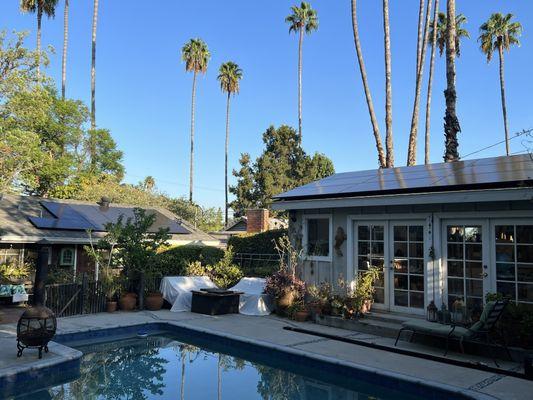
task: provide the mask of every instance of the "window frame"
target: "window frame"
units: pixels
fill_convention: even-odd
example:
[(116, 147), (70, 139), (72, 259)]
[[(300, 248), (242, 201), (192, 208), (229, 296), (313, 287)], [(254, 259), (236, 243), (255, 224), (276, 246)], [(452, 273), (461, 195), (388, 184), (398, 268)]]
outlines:
[[(64, 247), (60, 249), (59, 265), (62, 266), (67, 266), (71, 267), (74, 265), (75, 261), (75, 249), (71, 247)], [(69, 262), (65, 262), (64, 260), (64, 256), (66, 251), (70, 251), (72, 255), (71, 257), (71, 261)]]
[[(303, 217), (303, 253), (306, 260), (315, 261), (320, 261), (331, 262), (333, 255), (333, 222), (331, 214), (305, 214)], [(328, 220), (328, 243), (328, 255), (326, 256), (309, 255), (307, 252), (308, 248), (308, 221), (312, 219), (321, 219)]]

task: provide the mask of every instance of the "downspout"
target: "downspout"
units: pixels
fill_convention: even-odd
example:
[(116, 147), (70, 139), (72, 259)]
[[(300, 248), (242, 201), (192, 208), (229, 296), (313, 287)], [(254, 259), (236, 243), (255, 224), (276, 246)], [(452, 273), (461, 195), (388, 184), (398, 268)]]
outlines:
[(74, 280), (75, 280), (77, 272), (77, 260), (78, 246), (79, 245), (75, 244), (74, 251), (73, 270)]
[(429, 224), (430, 228), (430, 245), (429, 254), (431, 262), (432, 270), (432, 286), (433, 290), (432, 297), (433, 302), (435, 303), (436, 299), (436, 294), (435, 290), (436, 286), (435, 267), (435, 251), (434, 242), (435, 244), (434, 235), (434, 215), (435, 214), (431, 213)]

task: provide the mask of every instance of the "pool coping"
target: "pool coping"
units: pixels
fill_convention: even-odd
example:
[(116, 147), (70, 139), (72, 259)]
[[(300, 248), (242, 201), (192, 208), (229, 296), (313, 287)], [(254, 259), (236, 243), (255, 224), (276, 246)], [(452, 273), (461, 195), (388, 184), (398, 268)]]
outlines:
[(59, 340), (68, 336), (73, 336), (85, 333), (103, 333), (119, 328), (141, 329), (150, 326), (156, 326), (162, 331), (169, 330), (164, 327), (173, 327), (191, 333), (199, 333), (229, 340), (235, 344), (241, 343), (268, 349), (323, 363), (336, 367), (343, 367), (355, 372), (364, 373), (370, 376), (385, 377), (400, 383), (404, 382), (411, 385), (425, 388), (427, 390), (436, 390), (442, 393), (453, 394), (476, 400), (493, 400), (499, 398), (494, 396), (467, 388), (421, 378), (384, 369), (380, 369), (357, 363), (299, 349), (288, 346), (265, 341), (208, 328), (188, 325), (188, 320), (178, 321), (163, 319), (152, 319), (152, 321), (130, 324), (110, 324), (104, 328), (94, 327), (61, 332), (57, 335)]

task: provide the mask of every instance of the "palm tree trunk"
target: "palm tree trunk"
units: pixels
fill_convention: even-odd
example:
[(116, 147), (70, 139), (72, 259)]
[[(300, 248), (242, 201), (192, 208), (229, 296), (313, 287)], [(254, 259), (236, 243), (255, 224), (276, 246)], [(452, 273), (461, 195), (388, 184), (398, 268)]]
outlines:
[(299, 138), (300, 144), (302, 141), (302, 62), (302, 58), (303, 48), (302, 50), (303, 42), (303, 31), (304, 27), (301, 27), (299, 31), (299, 47), (298, 70), (298, 126)]
[[(185, 385), (185, 365), (186, 367), (185, 359), (185, 355), (183, 354), (181, 354), (181, 374), (180, 393), (180, 399), (183, 400), (184, 400), (185, 396), (184, 398), (185, 391), (184, 393)], [(182, 349), (181, 351), (183, 352), (184, 350)]]
[(428, 84), (426, 106), (425, 131), (425, 164), (430, 164), (430, 120), (431, 104), (432, 88), (433, 76), (435, 64), (436, 49), (437, 31), (438, 20), (439, 6), (439, 0), (435, 0), (435, 5), (433, 21), (433, 30), (431, 52), (430, 67)]
[(461, 131), (459, 121), (456, 114), (456, 89), (455, 85), (456, 73), (455, 65), (456, 47), (455, 0), (447, 0), (447, 29), (446, 52), (446, 68), (447, 88), (444, 92), (446, 103), (446, 108), (444, 128), (445, 134), (445, 147), (444, 162), (451, 162), (459, 160), (458, 145), (457, 134)]
[[(421, 53), (419, 62), (417, 66), (417, 70), (415, 88), (415, 98), (413, 107), (413, 111), (410, 130), (407, 165), (411, 166), (416, 164), (417, 150), (417, 138), (418, 132), (419, 114), (421, 90), (426, 53), (429, 31), (429, 27), (431, 16), (431, 0), (428, 0), (423, 39), (419, 45), (421, 49)], [(424, 5), (422, 0), (422, 9)]]
[(377, 120), (369, 87), (360, 42), (358, 30), (356, 6), (356, 0), (352, 0), (351, 3), (352, 23), (354, 40), (359, 66), (369, 113), (373, 129), (378, 155), (378, 161), (380, 168), (387, 168), (386, 159), (382, 143)]
[(386, 101), (385, 112), (386, 110), (386, 164), (387, 168), (394, 167), (393, 130), (392, 127), (392, 94), (391, 71), (391, 57), (390, 34), (389, 11), (389, 4), (388, 0), (383, 0), (384, 37), (385, 59)]
[(219, 354), (217, 368), (217, 400), (221, 400), (221, 376), (221, 354)]
[(226, 119), (226, 129), (225, 152), (225, 226), (227, 226), (228, 222), (228, 164), (229, 140), (229, 128), (230, 106), (230, 97), (231, 93), (228, 92), (227, 100)]
[(95, 94), (95, 85), (96, 77), (95, 73), (96, 61), (96, 35), (97, 31), (98, 9), (98, 4), (99, 0), (94, 0), (94, 6), (92, 26), (92, 42), (91, 65), (91, 129), (96, 129), (96, 117)]
[(62, 66), (62, 99), (65, 99), (66, 91), (66, 70), (67, 58), (68, 36), (68, 28), (69, 6), (69, 0), (65, 0), (64, 15), (64, 24), (63, 43)]
[(197, 71), (194, 71), (193, 78), (192, 90), (191, 109), (191, 123), (190, 146), (190, 167), (189, 198), (189, 202), (193, 203), (193, 195), (194, 173), (194, 133), (195, 111), (195, 103), (196, 83)]
[(40, 4), (41, 3), (38, 3), (37, 8), (37, 72), (36, 70), (37, 76), (37, 81), (40, 81), (40, 69), (41, 49), (41, 36), (42, 28), (41, 30), (42, 16), (42, 8)]
[(420, 0), (419, 9), (418, 21), (417, 40), (417, 59), (416, 68), (417, 74), (416, 72), (415, 79), (418, 75), (418, 71), (420, 68), (422, 53), (422, 29), (423, 25), (424, 7), (424, 0)]
[(502, 45), (498, 46), (499, 56), (499, 62), (500, 60), (499, 67), (500, 78), (501, 94), (501, 98), (503, 115), (504, 123), (505, 135), (506, 155), (509, 156), (510, 154), (510, 147), (508, 127), (507, 114), (505, 94), (504, 66), (504, 55)]

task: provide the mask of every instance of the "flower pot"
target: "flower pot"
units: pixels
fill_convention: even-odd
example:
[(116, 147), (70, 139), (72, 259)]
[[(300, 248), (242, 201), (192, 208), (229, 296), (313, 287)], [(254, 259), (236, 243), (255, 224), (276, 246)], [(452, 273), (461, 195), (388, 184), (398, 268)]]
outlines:
[(118, 302), (121, 310), (127, 311), (131, 311), (135, 309), (136, 303), (136, 295), (124, 294), (126, 295), (121, 296)]
[(362, 314), (366, 314), (370, 312), (373, 302), (373, 300), (371, 299), (365, 299), (361, 307), (360, 313)]
[(148, 293), (145, 299), (145, 307), (147, 310), (154, 311), (160, 310), (162, 308), (164, 300), (161, 293), (157, 292), (153, 292), (155, 293)]
[(301, 310), (294, 313), (294, 320), (298, 322), (304, 322), (308, 319), (309, 315), (309, 311), (305, 310)]
[(295, 291), (291, 289), (284, 289), (280, 295), (276, 300), (276, 304), (277, 308), (281, 309), (285, 309), (291, 306), (294, 302), (296, 295)]
[(110, 313), (115, 312), (117, 309), (118, 305), (116, 301), (107, 301), (106, 304), (106, 311)]

